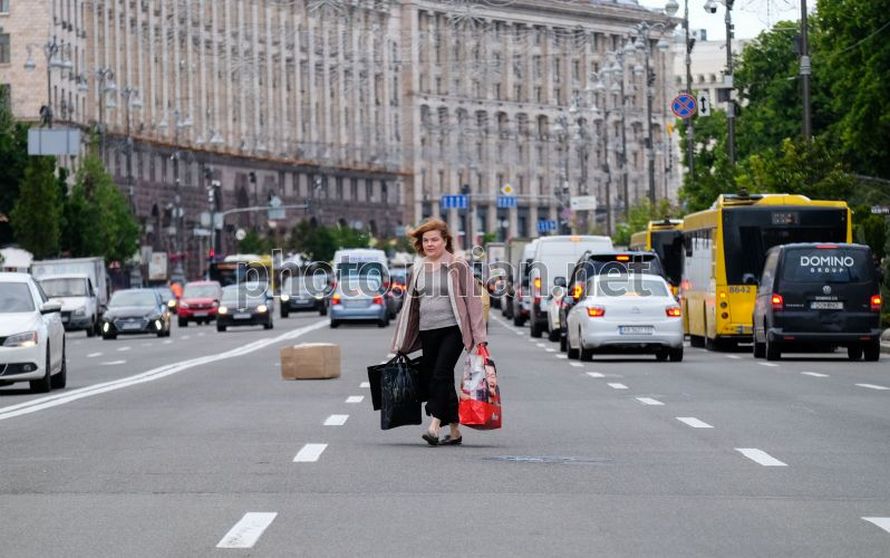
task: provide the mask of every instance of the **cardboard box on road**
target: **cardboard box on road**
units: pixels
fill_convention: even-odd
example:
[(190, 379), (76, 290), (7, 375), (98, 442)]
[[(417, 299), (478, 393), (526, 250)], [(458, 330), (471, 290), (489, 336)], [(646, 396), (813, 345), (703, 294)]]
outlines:
[(289, 347), (285, 347), (280, 350), (281, 371), (282, 379), (289, 380), (316, 379), (327, 379), (340, 377), (341, 371), (341, 355), (339, 345), (327, 343), (306, 343)]

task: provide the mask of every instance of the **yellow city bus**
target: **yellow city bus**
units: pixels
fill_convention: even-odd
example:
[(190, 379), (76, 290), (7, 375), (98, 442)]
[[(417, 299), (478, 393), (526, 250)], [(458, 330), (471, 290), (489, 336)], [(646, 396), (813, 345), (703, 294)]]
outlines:
[(683, 247), (683, 220), (664, 219), (659, 221), (649, 221), (646, 230), (634, 233), (631, 238), (629, 249), (633, 251), (653, 251), (657, 253), (665, 271), (665, 278), (670, 284), (675, 295), (677, 294), (682, 276), (684, 254)]
[(210, 280), (218, 281), (223, 287), (235, 284), (242, 284), (246, 282), (253, 282), (264, 283), (268, 285), (269, 292), (274, 292), (276, 275), (273, 269), (273, 259), (271, 255), (238, 254), (228, 256), (221, 262), (214, 262), (210, 264), (209, 275)]
[(684, 245), (684, 265), (680, 291), (685, 329), (693, 346), (714, 349), (750, 341), (752, 336), (752, 318), (758, 282), (762, 271), (766, 251), (773, 246), (797, 242), (852, 242), (852, 217), (848, 205), (842, 201), (816, 201), (800, 195), (774, 194), (750, 195), (742, 193), (737, 195), (720, 195), (710, 209), (685, 216), (683, 225)]

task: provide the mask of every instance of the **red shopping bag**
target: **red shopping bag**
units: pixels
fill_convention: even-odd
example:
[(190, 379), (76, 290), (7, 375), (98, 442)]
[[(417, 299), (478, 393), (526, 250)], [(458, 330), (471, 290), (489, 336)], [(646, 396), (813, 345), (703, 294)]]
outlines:
[(461, 425), (480, 430), (490, 430), (502, 428), (502, 410), (495, 363), (490, 357), (486, 348), (482, 345), (476, 354), (470, 354), (467, 358), (462, 382), (459, 406), (459, 419)]

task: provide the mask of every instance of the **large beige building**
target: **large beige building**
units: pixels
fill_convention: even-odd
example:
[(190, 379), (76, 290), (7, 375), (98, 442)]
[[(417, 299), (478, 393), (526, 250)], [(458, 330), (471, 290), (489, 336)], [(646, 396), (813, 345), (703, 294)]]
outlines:
[[(673, 24), (662, 15), (637, 7), (634, 1), (522, 0), (45, 0), (0, 0), (0, 80), (19, 119), (37, 121), (48, 94), (56, 123), (105, 131), (104, 159), (124, 191), (131, 195), (149, 246), (188, 253), (191, 273), (199, 272), (203, 238), (192, 235), (210, 206), (206, 190), (215, 179), (222, 185), (221, 210), (265, 204), (271, 194), (288, 204), (311, 203), (311, 215), (324, 222), (365, 227), (384, 237), (431, 214), (448, 218), (458, 230), (463, 226), (458, 209), (441, 210), (440, 197), (469, 187), (474, 231), (533, 236), (539, 218), (557, 219), (572, 195), (596, 195), (599, 209), (575, 225), (604, 226), (607, 206), (616, 220), (627, 202), (617, 186), (606, 200), (604, 183), (620, 184), (624, 172), (630, 201), (647, 196), (646, 149), (646, 79), (641, 66), (646, 49), (626, 47), (629, 34), (641, 22)], [(665, 69), (672, 67), (671, 54), (654, 47), (663, 32), (658, 25), (647, 34), (652, 69), (654, 153), (658, 196), (664, 194)], [(627, 53), (623, 72), (624, 100), (594, 87), (617, 49)], [(265, 213), (232, 215), (225, 224), (267, 228)], [(515, 190), (516, 207), (497, 209), (497, 195), (507, 183)], [(592, 111), (594, 98), (607, 110), (610, 103), (626, 107), (597, 119)], [(48, 69), (43, 47), (52, 42), (58, 49)], [(285, 226), (305, 217), (307, 212), (290, 211)], [(624, 151), (616, 153), (624, 124)]]

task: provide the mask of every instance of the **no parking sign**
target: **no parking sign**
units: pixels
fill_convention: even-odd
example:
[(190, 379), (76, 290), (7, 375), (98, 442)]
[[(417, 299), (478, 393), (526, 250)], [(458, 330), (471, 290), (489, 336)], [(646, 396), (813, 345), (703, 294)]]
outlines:
[(694, 96), (684, 93), (679, 95), (678, 95), (672, 100), (671, 107), (672, 112), (679, 118), (684, 119), (688, 119), (695, 115), (697, 111), (697, 102)]

